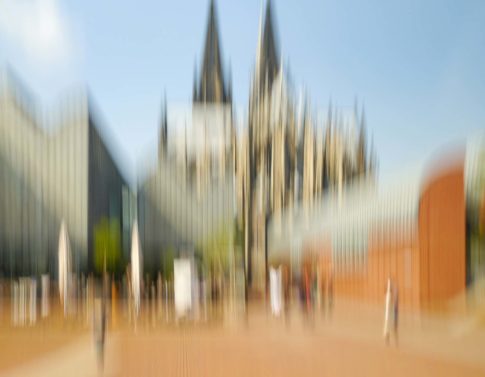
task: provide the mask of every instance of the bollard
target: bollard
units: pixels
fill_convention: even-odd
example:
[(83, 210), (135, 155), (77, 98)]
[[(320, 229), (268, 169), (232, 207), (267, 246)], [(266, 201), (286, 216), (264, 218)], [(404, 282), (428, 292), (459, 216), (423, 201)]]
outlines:
[(25, 280), (26, 279), (22, 278), (19, 281), (19, 326), (23, 326), (25, 322), (25, 301), (26, 297)]
[(14, 326), (18, 326), (19, 324), (19, 312), (18, 314), (19, 306), (19, 285), (17, 281), (13, 281), (11, 287), (11, 302), (13, 299), (12, 308), (12, 321)]
[(170, 321), (169, 320), (168, 309), (168, 299), (169, 301), (168, 292), (168, 281), (166, 281), (165, 286), (165, 312), (166, 322)]
[(150, 302), (151, 311), (152, 323), (152, 327), (155, 327), (156, 308), (156, 296), (155, 285), (156, 284), (152, 283), (150, 288), (151, 290), (151, 295), (150, 299), (151, 303)]
[(49, 313), (49, 283), (50, 285), (49, 275), (42, 275), (41, 278), (41, 318), (45, 318), (48, 317)]
[(3, 299), (4, 289), (3, 282), (0, 278), (0, 322), (2, 321), (3, 317)]
[(37, 282), (35, 278), (33, 278), (29, 280), (29, 323), (31, 326), (35, 324), (37, 316), (36, 317), (37, 311), (36, 301), (37, 295)]
[(160, 272), (158, 275), (157, 282), (157, 316), (160, 317), (161, 317), (162, 313), (162, 280)]
[(111, 285), (111, 314), (112, 326), (115, 327), (117, 326), (117, 295), (116, 286), (113, 278)]
[(91, 286), (91, 279), (89, 276), (86, 280), (86, 287), (84, 301), (85, 299), (85, 306), (86, 310), (85, 313), (86, 315), (85, 319), (87, 326), (90, 322), (90, 318), (91, 308), (90, 302)]

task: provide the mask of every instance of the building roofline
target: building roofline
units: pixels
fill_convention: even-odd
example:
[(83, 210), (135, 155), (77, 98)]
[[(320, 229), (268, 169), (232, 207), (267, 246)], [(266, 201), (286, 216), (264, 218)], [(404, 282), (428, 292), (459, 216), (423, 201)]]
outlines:
[(94, 97), (86, 86), (79, 89), (63, 91), (56, 98), (53, 108), (48, 110), (39, 105), (39, 102), (36, 97), (15, 71), (8, 65), (0, 69), (0, 95), (10, 95), (17, 105), (23, 110), (35, 127), (34, 128), (42, 137), (51, 138), (63, 130), (67, 127), (64, 116), (67, 115), (67, 120), (80, 116), (85, 116), (88, 128), (91, 120), (103, 143), (106, 147), (123, 180), (133, 189), (134, 187), (133, 180), (126, 170), (126, 163), (123, 159), (119, 148), (116, 144), (114, 134), (105, 126), (99, 126), (107, 123), (103, 121), (101, 113), (95, 104)]

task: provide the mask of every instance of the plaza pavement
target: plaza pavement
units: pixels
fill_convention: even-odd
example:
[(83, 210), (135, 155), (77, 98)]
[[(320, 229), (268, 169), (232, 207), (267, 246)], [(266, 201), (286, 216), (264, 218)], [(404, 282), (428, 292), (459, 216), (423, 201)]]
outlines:
[(237, 315), (234, 320), (226, 324), (216, 323), (195, 326), (189, 323), (178, 325), (166, 324), (163, 319), (143, 320), (138, 324), (136, 333), (127, 321), (123, 321), (108, 333), (105, 366), (102, 372), (98, 368), (92, 335), (89, 331), (76, 337), (67, 344), (5, 371), (1, 376), (159, 376), (377, 376), (381, 375), (404, 376), (485, 376), (485, 335), (483, 328), (466, 319), (459, 322), (434, 318), (422, 318), (418, 321), (404, 315), (400, 329), (398, 345), (386, 346), (382, 338), (382, 326), (380, 309), (360, 305), (354, 309), (351, 303), (340, 302), (336, 305), (331, 317), (326, 317), (319, 313), (312, 320), (304, 319), (297, 305), (290, 312), (289, 320), (272, 317), (263, 305), (250, 305), (248, 317)]

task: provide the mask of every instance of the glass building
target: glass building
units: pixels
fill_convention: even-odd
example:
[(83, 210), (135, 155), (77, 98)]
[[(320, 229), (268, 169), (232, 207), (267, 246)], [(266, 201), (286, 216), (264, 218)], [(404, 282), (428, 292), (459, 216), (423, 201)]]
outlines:
[(30, 95), (10, 71), (0, 71), (0, 274), (9, 277), (44, 273), (57, 274), (57, 253), (60, 223), (65, 222), (70, 239), (74, 271), (87, 273), (92, 271), (94, 247), (93, 232), (95, 225), (104, 217), (119, 222), (122, 237), (123, 253), (127, 255), (128, 251), (131, 223), (134, 216), (133, 209), (134, 197), (116, 161), (113, 147), (101, 128), (97, 125), (92, 104), (86, 94), (81, 92), (62, 97), (62, 102), (53, 113), (40, 111)]

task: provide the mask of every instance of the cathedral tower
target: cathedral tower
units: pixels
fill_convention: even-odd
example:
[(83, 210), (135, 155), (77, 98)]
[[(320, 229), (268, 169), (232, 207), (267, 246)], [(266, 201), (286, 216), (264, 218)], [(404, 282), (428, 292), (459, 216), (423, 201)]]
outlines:
[(216, 11), (215, 7), (214, 0), (210, 1), (209, 14), (202, 65), (202, 69), (199, 76), (199, 83), (195, 82), (198, 78), (194, 77), (193, 103), (230, 103), (232, 100), (231, 86), (227, 85), (221, 58), (221, 48), (219, 34)]

